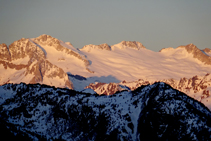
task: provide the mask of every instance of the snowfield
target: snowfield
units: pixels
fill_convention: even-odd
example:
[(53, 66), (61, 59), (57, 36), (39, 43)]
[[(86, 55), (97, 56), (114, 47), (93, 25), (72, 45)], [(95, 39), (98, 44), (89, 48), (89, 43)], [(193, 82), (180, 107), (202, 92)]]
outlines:
[[(155, 52), (147, 49), (139, 42), (124, 41), (118, 44), (112, 45), (105, 48), (105, 44), (99, 45), (86, 45), (81, 49), (77, 49), (73, 47), (71, 43), (61, 41), (52, 37), (48, 35), (41, 35), (40, 37), (28, 39), (28, 42), (40, 49), (40, 51), (43, 51), (45, 55), (45, 59), (58, 67), (63, 69), (64, 72), (69, 73), (75, 75), (79, 75), (87, 78), (94, 77), (104, 77), (111, 76), (115, 78), (116, 82), (120, 82), (124, 80), (129, 81), (135, 81), (139, 79), (142, 79), (151, 81), (155, 81), (163, 79), (170, 79), (172, 78), (178, 80), (184, 77), (188, 78), (192, 77), (196, 75), (201, 76), (211, 72), (211, 65), (206, 65), (202, 62), (196, 58), (194, 58), (192, 53), (188, 53), (185, 48), (169, 48), (163, 49), (159, 52)], [(31, 59), (27, 57), (11, 61), (12, 63), (17, 64), (26, 64)], [(5, 77), (10, 77), (13, 72), (9, 69), (7, 69), (7, 75)], [(23, 48), (27, 48), (26, 41), (20, 41)], [(0, 63), (0, 72), (6, 71)], [(83, 59), (86, 59), (90, 64), (85, 64)], [(39, 39), (45, 38), (47, 39), (43, 41)], [(13, 83), (19, 83), (20, 81), (15, 82), (13, 79)], [(91, 70), (93, 72), (87, 71), (87, 69)], [(114, 83), (114, 80), (109, 81)], [(194, 47), (195, 46), (191, 44)]]
[[(200, 50), (194, 45), (190, 44), (185, 46), (181, 46), (177, 48), (165, 48), (158, 52), (151, 51), (144, 47), (141, 43), (133, 41), (123, 41), (117, 44), (110, 46), (108, 44), (94, 45), (87, 45), (80, 49), (75, 48), (71, 43), (62, 41), (47, 35), (38, 36), (40, 37), (27, 39), (23, 38), (17, 41), (16, 41), (5, 49), (5, 45), (0, 45), (0, 47), (5, 52), (1, 52), (0, 61), (0, 85), (8, 83), (36, 83), (45, 84), (62, 88), (67, 87), (78, 91), (82, 91), (92, 83), (106, 83), (102, 89), (109, 88), (105, 86), (113, 87), (109, 83), (121, 83), (126, 80), (127, 86), (134, 85), (137, 89), (137, 82), (141, 79), (151, 84), (158, 81), (169, 82), (170, 85), (177, 89), (181, 79), (185, 78), (189, 79), (197, 76), (201, 79), (197, 81), (195, 80), (191, 81), (192, 84), (184, 84), (188, 86), (181, 90), (197, 100), (201, 101), (210, 107), (210, 99), (207, 95), (211, 94), (210, 88), (211, 78), (207, 79), (206, 85), (196, 89), (195, 82), (199, 85), (201, 80), (207, 75), (211, 74), (211, 64), (210, 49)], [(100, 89), (96, 89), (98, 94), (103, 90)], [(172, 78), (175, 82), (171, 83)], [(190, 87), (194, 89), (185, 89)], [(205, 91), (205, 87), (209, 92)], [(206, 96), (202, 96), (203, 92)], [(204, 55), (200, 55), (201, 52)]]
[(175, 79), (179, 79), (183, 77), (187, 77), (187, 78), (191, 77), (195, 75), (204, 75), (211, 70), (211, 65), (205, 65), (197, 59), (192, 57), (194, 56), (186, 51), (186, 50), (181, 48), (173, 49), (167, 51), (163, 50), (162, 52), (154, 52), (150, 50), (144, 48), (137, 50), (129, 47), (125, 48), (121, 48), (119, 44), (111, 46), (112, 51), (105, 50), (93, 49), (88, 52), (81, 50), (87, 57), (88, 59), (92, 61), (92, 63), (89, 68), (95, 72), (95, 73), (88, 76), (85, 74), (78, 74), (86, 77), (95, 76), (107, 76), (111, 75), (115, 77), (120, 81), (126, 80), (127, 81), (132, 81), (140, 79), (148, 80), (152, 81), (164, 79), (168, 79), (172, 78)]

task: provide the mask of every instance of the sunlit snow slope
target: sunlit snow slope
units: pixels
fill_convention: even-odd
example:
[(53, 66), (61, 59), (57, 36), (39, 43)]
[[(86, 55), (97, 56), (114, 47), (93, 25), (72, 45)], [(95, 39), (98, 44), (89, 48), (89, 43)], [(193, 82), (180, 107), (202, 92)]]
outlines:
[[(22, 82), (29, 83), (41, 83), (58, 87), (66, 87), (73, 88), (77, 90), (81, 90), (92, 82), (102, 82), (107, 83), (114, 82), (116, 83), (124, 80), (129, 81), (137, 81), (138, 79), (142, 79), (152, 81), (157, 81), (163, 79), (172, 79), (179, 80), (185, 77), (190, 78), (196, 75), (203, 76), (210, 72), (211, 68), (211, 58), (209, 55), (211, 49), (206, 49), (202, 51), (192, 44), (185, 46), (181, 46), (175, 49), (171, 48), (163, 49), (159, 52), (154, 52), (145, 48), (141, 43), (134, 41), (123, 41), (110, 47), (108, 44), (94, 45), (90, 44), (85, 46), (81, 49), (75, 49), (71, 43), (67, 43), (47, 35), (38, 36), (40, 37), (27, 39), (23, 38), (15, 42), (8, 46), (4, 44), (0, 44), (0, 74), (1, 72), (0, 80), (0, 84), (11, 83), (18, 83)], [(81, 76), (84, 80), (79, 80), (71, 76), (75, 75)]]
[[(195, 75), (204, 75), (211, 71), (211, 65), (207, 65), (203, 62), (193, 57), (193, 53), (188, 53), (186, 49), (179, 47), (175, 49), (171, 48), (164, 49), (160, 52), (154, 52), (145, 48), (136, 49), (128, 47), (124, 47), (121, 43), (111, 46), (111, 50), (91, 49), (87, 51), (88, 46), (80, 51), (87, 56), (87, 58), (92, 62), (89, 68), (96, 73), (89, 75), (100, 76), (105, 76), (112, 75), (117, 79), (121, 81), (125, 80), (128, 81), (132, 81), (137, 80), (141, 78), (145, 80), (150, 80), (171, 79), (169, 78), (179, 79), (183, 77), (191, 77)], [(85, 74), (80, 74), (83, 75)]]

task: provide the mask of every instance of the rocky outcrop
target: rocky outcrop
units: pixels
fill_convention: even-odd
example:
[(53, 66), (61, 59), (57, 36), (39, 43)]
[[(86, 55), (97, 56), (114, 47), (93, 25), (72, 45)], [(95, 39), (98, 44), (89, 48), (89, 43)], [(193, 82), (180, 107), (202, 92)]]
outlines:
[(6, 44), (2, 43), (4, 44), (0, 44), (0, 60), (6, 60), (10, 61), (11, 60), (11, 56), (8, 48)]
[(203, 53), (210, 57), (211, 57), (211, 49), (207, 48), (203, 49), (205, 50), (202, 50)]
[(28, 39), (23, 38), (19, 40), (14, 42), (10, 45), (9, 44), (9, 49), (11, 56), (11, 61), (16, 60), (22, 58), (24, 58), (28, 56), (29, 57), (31, 62), (28, 63), (30, 63), (34, 61), (35, 60), (40, 60), (44, 58), (46, 58), (45, 53), (40, 47), (33, 43)]
[[(28, 77), (29, 81), (25, 82), (28, 83), (32, 84), (39, 83), (46, 83), (49, 85), (53, 85), (57, 87), (66, 87), (72, 89), (73, 89), (73, 87), (72, 83), (69, 79), (67, 74), (60, 68), (53, 64), (47, 60), (46, 59), (46, 53), (44, 49), (38, 44), (29, 39), (28, 39), (23, 38), (19, 40), (12, 43), (8, 49), (5, 44), (1, 44), (0, 48), (1, 50), (1, 56), (0, 64), (2, 64), (5, 70), (10, 69), (15, 69), (18, 73), (18, 71), (22, 71), (21, 75), (24, 79), (24, 77)], [(48, 38), (52, 38), (49, 36), (45, 35), (38, 38), (41, 42), (45, 42)], [(22, 60), (27, 60), (26, 64), (15, 63), (17, 59), (18, 60)], [(10, 83), (10, 75), (7, 81), (8, 82), (3, 82), (3, 84), (8, 83)], [(46, 79), (52, 79), (48, 81)], [(60, 82), (60, 85), (56, 84)], [(21, 81), (24, 82), (26, 81)]]
[(122, 41), (120, 44), (124, 45), (122, 46), (128, 47), (139, 50), (139, 49), (144, 48), (145, 48), (140, 42), (134, 41)]
[(11, 69), (20, 70), (27, 67), (29, 65), (21, 64), (16, 64), (9, 62), (0, 60), (0, 64), (2, 64), (4, 68), (5, 69), (10, 68)]
[[(53, 79), (57, 79), (57, 78), (62, 80), (64, 84), (63, 85), (68, 88), (73, 89), (73, 87), (72, 83), (69, 79), (67, 73), (64, 72), (63, 69), (60, 68), (55, 65), (54, 65), (47, 60), (43, 59), (44, 60), (39, 60), (35, 63), (34, 63), (27, 67), (27, 71), (26, 71), (25, 75), (30, 74), (32, 74), (34, 77), (31, 79), (30, 84), (41, 83), (43, 83), (43, 79), (52, 79), (51, 83), (47, 85), (51, 85), (54, 86), (59, 87), (56, 83), (55, 85)], [(60, 83), (62, 83), (61, 81)]]
[(89, 44), (91, 45), (86, 45), (81, 49), (89, 52), (93, 49), (106, 50), (110, 51), (111, 49), (111, 48), (108, 44), (104, 43), (104, 44), (97, 45)]
[(84, 88), (87, 89), (89, 88), (92, 89), (97, 93), (101, 95), (102, 94), (106, 95), (110, 95), (120, 91), (127, 90), (127, 89), (116, 83), (103, 83), (98, 82), (94, 83), (90, 83), (87, 87)]
[[(137, 57), (133, 57), (133, 54), (127, 54), (131, 56), (126, 57), (122, 54), (121, 56), (118, 55), (118, 51), (121, 53), (117, 48), (127, 48), (124, 52), (130, 51), (133, 53), (142, 48), (146, 48), (139, 42), (135, 41), (124, 41), (111, 47), (107, 44), (95, 45), (89, 45), (85, 46), (82, 50), (91, 49), (96, 49), (99, 51), (106, 50), (104, 51), (112, 56), (112, 57), (107, 59), (101, 59), (110, 62), (105, 62), (105, 65), (94, 66), (96, 63), (86, 59), (89, 58), (89, 54), (73, 47), (70, 43), (65, 43), (53, 37), (44, 34), (36, 38), (27, 39), (23, 38), (15, 42), (8, 46), (4, 44), (0, 44), (0, 65), (1, 69), (10, 69), (13, 76), (8, 75), (8, 79), (3, 75), (7, 75), (6, 70), (0, 77), (0, 84), (9, 83), (9, 82), (13, 83), (11, 77), (18, 79), (17, 82), (22, 82), (29, 83), (22, 78), (28, 79), (30, 83), (45, 83), (53, 86), (53, 82), (58, 78), (60, 82), (64, 86), (68, 85), (69, 89), (72, 82), (68, 81), (67, 73), (69, 72), (77, 75), (77, 70), (74, 70), (76, 68), (81, 68), (80, 73), (84, 73), (84, 76), (89, 77), (100, 75), (104, 75), (100, 72), (95, 72), (90, 69), (92, 68), (97, 71), (101, 71), (96, 67), (105, 67), (106, 71), (102, 71), (106, 73), (110, 71), (108, 66), (111, 66), (116, 69), (116, 72), (121, 71), (115, 74), (118, 78), (118, 74), (122, 75), (120, 79), (122, 80), (123, 76), (130, 77), (134, 77), (129, 80), (133, 80), (140, 76), (139, 73), (133, 74), (121, 73), (123, 71), (132, 73), (135, 71), (127, 71), (130, 69), (126, 67), (127, 61), (127, 57), (131, 59), (141, 59)], [(107, 84), (103, 84), (99, 86), (99, 84), (91, 84), (86, 88), (91, 87), (99, 92), (99, 94), (112, 94), (118, 91), (123, 90), (121, 86), (127, 86), (130, 90), (134, 90), (138, 87), (145, 84), (150, 84), (155, 83), (139, 79), (141, 80), (130, 82), (124, 82), (117, 84), (113, 83)], [(193, 57), (198, 59), (198, 60), (194, 59), (190, 60), (195, 64), (192, 66), (198, 65), (196, 67), (192, 67), (195, 69), (194, 74), (198, 74), (199, 60), (205, 64), (210, 64), (210, 57), (205, 54), (194, 45), (190, 44), (186, 46), (182, 46), (178, 47), (179, 53), (180, 57), (189, 53), (188, 59), (191, 59), (193, 53)], [(209, 95), (209, 90), (206, 89), (205, 86), (189, 86), (190, 81), (196, 81), (189, 78), (182, 78), (180, 82), (172, 79), (164, 80), (159, 80), (171, 84), (173, 87), (185, 92), (189, 90), (197, 93), (199, 92), (205, 95)], [(136, 62), (136, 60), (128, 63), (133, 65), (133, 70), (141, 70), (143, 67), (145, 70), (145, 64), (143, 66)], [(168, 69), (164, 69), (164, 71), (168, 70), (170, 67), (172, 70), (171, 63), (171, 57), (170, 59), (165, 56), (166, 58), (161, 61)], [(205, 72), (209, 72), (209, 65), (204, 65), (205, 67), (200, 70), (199, 75)], [(121, 63), (121, 67), (113, 67), (114, 65), (110, 63)], [(162, 50), (170, 53), (173, 48), (163, 49)], [(125, 58), (121, 60), (117, 60), (120, 58), (113, 58), (113, 56), (117, 56), (122, 58)], [(152, 67), (146, 62), (146, 69)], [(58, 58), (54, 57), (54, 53), (59, 53)], [(142, 58), (141, 61), (146, 61), (151, 59)], [(54, 50), (47, 54), (48, 50), (46, 49), (51, 49)], [(210, 52), (210, 49), (205, 49), (204, 52)], [(51, 79), (51, 81), (46, 81), (45, 77)], [(70, 64), (74, 64), (74, 67), (68, 66)], [(174, 58), (173, 57), (173, 61), (179, 61)], [(159, 73), (164, 76), (166, 73)], [(185, 89), (184, 85), (189, 85)], [(22, 79), (17, 77), (21, 75)], [(68, 62), (73, 60), (76, 62)], [(95, 75), (89, 73), (97, 73)], [(136, 64), (141, 65), (136, 67)], [(93, 66), (90, 67), (91, 62)], [(182, 51), (183, 55), (179, 52)], [(142, 50), (143, 52), (148, 50)], [(106, 57), (110, 56), (106, 54)], [(167, 64), (164, 64), (166, 60)], [(104, 62), (100, 63), (104, 65)], [(180, 65), (180, 62), (176, 63)], [(150, 73), (154, 73), (151, 70)], [(184, 72), (178, 72), (181, 74)], [(138, 52), (136, 55), (139, 56)], [(68, 59), (64, 58), (67, 56)], [(155, 55), (150, 53), (149, 53), (151, 55)], [(91, 59), (95, 57), (90, 57)], [(175, 56), (179, 54), (175, 54)], [(120, 61), (124, 60), (124, 62)], [(74, 72), (70, 72), (73, 70)], [(116, 51), (113, 50), (117, 49)], [(126, 70), (119, 70), (124, 69)]]
[(94, 84), (92, 83), (88, 86), (85, 88), (90, 88), (94, 90), (96, 93), (101, 94), (112, 95), (119, 91), (127, 90), (131, 90), (131, 91), (135, 90), (143, 85), (147, 85), (152, 84), (156, 82), (164, 82), (167, 84), (168, 84), (175, 89), (176, 89), (187, 94), (192, 97), (198, 100), (198, 101), (202, 101), (202, 100), (210, 97), (211, 95), (211, 73), (210, 75), (209, 73), (204, 76), (194, 76), (191, 78), (182, 78), (179, 80), (171, 79), (167, 79), (156, 81), (149, 81), (141, 79), (140, 79), (136, 81), (129, 82), (123, 81), (119, 83), (108, 83), (110, 84), (102, 83), (96, 83)]
[(180, 46), (177, 48), (183, 48), (187, 50), (187, 52), (193, 54), (193, 57), (204, 63), (204, 64), (211, 65), (211, 57), (206, 55), (199, 49), (193, 44), (189, 44), (185, 46)]
[(186, 50), (188, 53), (193, 55), (193, 58), (195, 58), (202, 62), (203, 63), (209, 65), (211, 65), (211, 56), (207, 54), (211, 53), (210, 49), (207, 48), (203, 50), (198, 49), (194, 44), (189, 44), (185, 46), (179, 46), (179, 47), (175, 49), (171, 47), (167, 48), (164, 48), (159, 51), (159, 52), (163, 52), (163, 53), (167, 52), (168, 54), (168, 51), (179, 49), (181, 48)]
[[(96, 45), (91, 44), (89, 45), (85, 45), (82, 49), (82, 50), (90, 52), (92, 49), (106, 50), (111, 51), (111, 49), (112, 47), (105, 43), (104, 44)], [(124, 47), (127, 47), (139, 50), (139, 49), (144, 48), (145, 48), (140, 42), (134, 41), (123, 41), (121, 42), (117, 45), (121, 45), (124, 49)]]
[(202, 50), (206, 53), (211, 53), (211, 49), (207, 48), (206, 48)]
[(112, 95), (119, 91), (125, 91), (123, 90), (129, 91), (134, 90), (143, 85), (147, 85), (151, 83), (149, 81), (145, 81), (142, 79), (137, 80), (139, 81), (126, 82), (125, 80), (119, 83), (102, 83), (98, 82), (94, 83), (90, 83), (89, 85), (84, 88), (86, 89), (88, 88), (92, 89), (98, 94)]
[[(182, 78), (178, 81), (177, 81), (173, 79), (165, 80), (161, 80), (161, 81), (166, 83), (170, 85), (174, 88), (188, 94), (191, 92), (189, 91), (194, 91), (191, 93), (200, 94), (200, 97), (196, 99), (200, 101), (205, 98), (209, 98), (207, 97), (211, 96), (211, 91), (207, 88), (210, 87), (211, 87), (211, 75), (209, 74), (204, 75), (206, 76), (196, 76), (198, 75), (191, 77), (193, 78)], [(194, 98), (194, 95), (191, 96)]]
[[(75, 57), (83, 61), (86, 67), (87, 71), (91, 72), (89, 73), (95, 73), (88, 68), (88, 67), (90, 64), (89, 60), (86, 59), (86, 57), (72, 50), (61, 45), (59, 40), (50, 36), (51, 35), (49, 35), (44, 34), (34, 39), (33, 42), (37, 44), (46, 45), (53, 47), (58, 51), (62, 51), (65, 52), (65, 53)], [(71, 44), (69, 43), (68, 43), (69, 45)]]

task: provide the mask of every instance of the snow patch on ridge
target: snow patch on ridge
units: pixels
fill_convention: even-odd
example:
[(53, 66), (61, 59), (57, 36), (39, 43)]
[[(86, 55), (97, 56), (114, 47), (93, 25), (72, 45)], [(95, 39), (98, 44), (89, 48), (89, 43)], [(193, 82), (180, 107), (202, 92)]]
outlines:
[(109, 75), (115, 76), (118, 80), (123, 81), (123, 80), (132, 81), (136, 80), (141, 78), (145, 80), (149, 80), (153, 81), (157, 80), (174, 78), (175, 79), (179, 79), (183, 77), (191, 77), (195, 75), (204, 75), (211, 69), (211, 65), (204, 65), (202, 62), (195, 58), (193, 58), (193, 55), (189, 53), (183, 48), (171, 49), (166, 52), (155, 52), (145, 49), (135, 50), (131, 48), (123, 49), (112, 45), (112, 51), (107, 51), (93, 50), (90, 52), (88, 52), (81, 50), (87, 57), (87, 59), (92, 61), (92, 64), (88, 67), (96, 73), (87, 76), (86, 74), (78, 74), (86, 77), (90, 77), (94, 75), (96, 76)]
[(23, 58), (19, 58), (12, 61), (13, 64), (20, 65), (20, 64), (27, 65), (29, 60), (30, 60), (29, 56), (27, 56)]

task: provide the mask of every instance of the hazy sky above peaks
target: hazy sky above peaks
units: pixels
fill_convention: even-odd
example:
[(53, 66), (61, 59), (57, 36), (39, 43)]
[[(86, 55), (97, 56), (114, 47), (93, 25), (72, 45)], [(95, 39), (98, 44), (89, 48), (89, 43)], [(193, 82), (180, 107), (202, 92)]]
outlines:
[(107, 43), (111, 45), (118, 43), (124, 40), (129, 41), (139, 41), (147, 48), (154, 51), (158, 51), (163, 48), (172, 47), (177, 47), (181, 45), (186, 45), (193, 42), (199, 49), (211, 48), (211, 0), (32, 0), (0, 0), (0, 44), (5, 43), (8, 45), (17, 40), (23, 38), (32, 38), (40, 36), (42, 34), (47, 34), (66, 42), (71, 42), (75, 48), (81, 48), (85, 45), (90, 44), (98, 44)]

